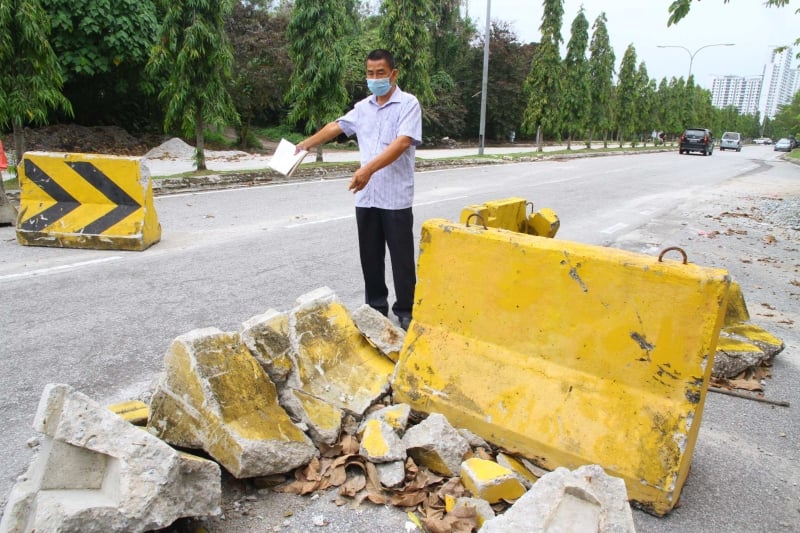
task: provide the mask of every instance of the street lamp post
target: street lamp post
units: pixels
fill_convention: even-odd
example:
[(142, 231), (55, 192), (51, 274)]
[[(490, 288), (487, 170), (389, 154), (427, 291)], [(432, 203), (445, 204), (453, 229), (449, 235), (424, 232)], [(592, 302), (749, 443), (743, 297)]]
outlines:
[(688, 48), (684, 46), (680, 45), (657, 45), (658, 48), (680, 48), (684, 50), (688, 53), (690, 57), (689, 68), (689, 72), (687, 78), (691, 77), (692, 73), (693, 60), (697, 53), (706, 48), (718, 46), (734, 46), (736, 43), (717, 43), (713, 44), (705, 45), (697, 49), (693, 52)]
[(491, 13), (491, 0), (487, 0), (486, 24), (483, 60), (482, 82), (480, 115), (479, 134), (479, 146), (478, 155), (484, 155), (485, 133), (485, 127), (488, 83), (488, 73), (489, 55), (491, 32), (491, 25), (490, 21)]

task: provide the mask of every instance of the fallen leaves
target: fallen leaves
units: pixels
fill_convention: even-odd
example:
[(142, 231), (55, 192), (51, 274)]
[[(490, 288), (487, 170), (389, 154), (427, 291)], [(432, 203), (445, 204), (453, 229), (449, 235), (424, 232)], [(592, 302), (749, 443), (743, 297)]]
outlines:
[(733, 378), (720, 378), (712, 377), (710, 385), (722, 389), (732, 390), (735, 389), (753, 392), (764, 392), (764, 380), (771, 377), (770, 363), (765, 362), (758, 366), (748, 369)]

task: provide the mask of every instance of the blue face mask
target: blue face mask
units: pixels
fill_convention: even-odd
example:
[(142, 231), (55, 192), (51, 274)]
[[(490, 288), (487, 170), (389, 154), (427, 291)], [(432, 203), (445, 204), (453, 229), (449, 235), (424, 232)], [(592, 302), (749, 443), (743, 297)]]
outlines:
[(369, 79), (368, 77), (367, 81), (367, 85), (370, 92), (377, 96), (383, 96), (388, 93), (391, 88), (390, 78)]

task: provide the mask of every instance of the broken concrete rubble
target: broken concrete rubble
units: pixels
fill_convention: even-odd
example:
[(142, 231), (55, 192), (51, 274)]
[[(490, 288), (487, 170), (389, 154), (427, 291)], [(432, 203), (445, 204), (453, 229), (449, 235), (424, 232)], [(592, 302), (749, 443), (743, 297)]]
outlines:
[(359, 454), (371, 462), (376, 463), (386, 463), (406, 460), (406, 452), (403, 442), (397, 434), (392, 426), (381, 420), (376, 418), (367, 421), (361, 434)]
[(359, 329), (368, 340), (372, 344), (383, 354), (394, 362), (398, 362), (399, 354), (402, 348), (405, 335), (404, 331), (393, 324), (388, 318), (378, 311), (368, 305), (364, 304), (353, 312), (353, 319)]
[(589, 531), (601, 533), (633, 533), (635, 529), (624, 481), (620, 478), (608, 476), (601, 466), (588, 464), (573, 471), (560, 467), (540, 479), (502, 515), (487, 521), (480, 530), (480, 533), (512, 533), (523, 531), (531, 533), (561, 531)]
[(493, 461), (473, 457), (463, 462), (461, 466), (461, 473), (462, 483), (474, 496), (495, 504), (503, 500), (514, 500), (525, 494), (525, 488), (513, 472)]
[(361, 418), (367, 409), (389, 390), (389, 379), (394, 370), (394, 364), (367, 341), (356, 326), (350, 313), (329, 288), (323, 287), (299, 297), (296, 304), (289, 314), (289, 339), (291, 344), (294, 366), (287, 379), (286, 386), (298, 389)]
[(292, 421), (278, 402), (277, 390), (265, 372), (240, 340), (239, 333), (225, 333), (215, 328), (204, 328), (184, 334), (174, 340), (165, 357), (166, 374), (158, 384), (151, 400), (151, 409), (147, 427), (151, 433), (176, 446), (203, 449), (237, 478), (254, 477), (287, 472), (310, 461), (318, 452), (310, 439)]
[(469, 444), (454, 427), (450, 425), (446, 418), (442, 415), (434, 413), (426, 417), (423, 421), (407, 430), (403, 438), (407, 454), (414, 459), (417, 464), (427, 467), (432, 471), (445, 476), (453, 476), (458, 474), (463, 459), (470, 450)]
[(40, 447), (29, 468), (12, 491), (0, 527), (3, 533), (27, 533), (32, 531), (87, 532), (140, 532), (167, 526), (180, 517), (218, 514), (221, 491), (219, 466), (213, 462), (176, 451), (160, 440), (136, 427), (67, 385), (51, 384), (45, 387), (34, 421), (34, 429), (44, 434)]

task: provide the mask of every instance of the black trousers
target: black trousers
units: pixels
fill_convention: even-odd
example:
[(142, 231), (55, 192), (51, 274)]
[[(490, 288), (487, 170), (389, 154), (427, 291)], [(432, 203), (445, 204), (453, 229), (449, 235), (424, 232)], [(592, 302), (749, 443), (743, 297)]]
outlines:
[(415, 251), (413, 235), (413, 219), (412, 208), (393, 210), (356, 207), (356, 217), (358, 233), (360, 257), (365, 286), (365, 303), (388, 316), (388, 291), (385, 280), (385, 252), (388, 247), (391, 262), (396, 301), (392, 307), (394, 314), (399, 317), (411, 317), (416, 279)]

